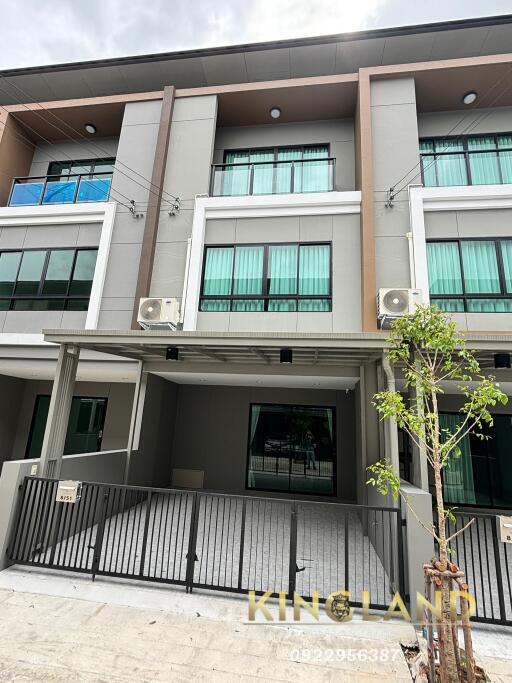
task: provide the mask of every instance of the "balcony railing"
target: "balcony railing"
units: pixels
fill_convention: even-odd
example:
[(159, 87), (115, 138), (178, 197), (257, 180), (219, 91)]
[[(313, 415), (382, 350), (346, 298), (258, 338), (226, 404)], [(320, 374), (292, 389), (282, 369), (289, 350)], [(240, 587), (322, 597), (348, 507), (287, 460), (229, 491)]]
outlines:
[(320, 158), (313, 159), (290, 161), (274, 161), (228, 164), (214, 164), (212, 168), (210, 192), (211, 196), (235, 196), (333, 191), (335, 186), (335, 158)]
[(112, 173), (104, 173), (92, 174), (76, 174), (65, 176), (20, 177), (13, 180), (8, 206), (26, 206), (75, 203), (82, 202), (100, 202), (108, 200), (110, 192), (112, 177)]

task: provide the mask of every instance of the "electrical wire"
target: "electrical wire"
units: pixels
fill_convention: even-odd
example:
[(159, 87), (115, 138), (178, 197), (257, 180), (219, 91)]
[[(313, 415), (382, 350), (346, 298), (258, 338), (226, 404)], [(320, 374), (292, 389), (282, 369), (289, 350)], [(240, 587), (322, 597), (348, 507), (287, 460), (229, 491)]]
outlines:
[[(63, 124), (71, 131), (87, 142), (90, 146), (91, 142), (103, 155), (110, 156), (110, 152), (102, 149), (100, 145), (86, 136), (52, 111), (37, 102), (30, 102), (39, 107), (38, 110), (32, 108), (11, 93), (0, 88), (0, 92), (15, 99), (17, 103), (24, 107), (28, 111), (33, 113), (57, 130), (70, 140), (84, 148), (78, 140), (39, 114), (38, 111), (44, 111), (55, 119)], [(174, 203), (179, 198), (164, 190), (160, 191), (157, 186), (153, 182), (131, 167), (116, 158), (116, 166), (121, 166), (143, 179), (151, 187), (147, 187), (119, 169), (116, 169), (126, 177), (162, 200)], [(15, 84), (8, 81), (5, 76), (0, 75), (0, 79), (5, 80), (8, 86), (12, 86), (26, 97), (33, 101), (32, 95)], [(168, 196), (172, 199), (164, 199), (163, 194)], [(157, 188), (156, 193), (152, 188)]]

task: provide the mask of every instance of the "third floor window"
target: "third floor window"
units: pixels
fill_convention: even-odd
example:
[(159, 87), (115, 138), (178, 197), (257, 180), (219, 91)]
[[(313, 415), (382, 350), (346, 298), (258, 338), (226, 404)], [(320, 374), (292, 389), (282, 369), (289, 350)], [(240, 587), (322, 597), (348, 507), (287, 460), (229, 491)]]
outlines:
[(512, 183), (512, 134), (501, 134), (499, 135), (480, 135), (460, 137), (433, 138), (420, 140), (420, 149), (423, 186), (428, 187), (456, 186)]
[(218, 164), (213, 166), (211, 194), (215, 196), (235, 196), (330, 191), (334, 189), (334, 159), (329, 158), (329, 145), (311, 145), (307, 146), (283, 147), (247, 150), (225, 151), (223, 164)]

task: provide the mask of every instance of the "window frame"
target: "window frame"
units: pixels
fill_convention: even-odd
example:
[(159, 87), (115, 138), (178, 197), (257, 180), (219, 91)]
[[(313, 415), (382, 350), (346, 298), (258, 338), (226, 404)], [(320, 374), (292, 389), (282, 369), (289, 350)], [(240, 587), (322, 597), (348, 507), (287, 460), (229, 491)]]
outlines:
[[(44, 247), (0, 249), (0, 256), (5, 253), (21, 253), (21, 257), (19, 261), (16, 273), (16, 277), (13, 281), (13, 292), (10, 296), (4, 295), (0, 295), (0, 301), (9, 301), (9, 308), (4, 309), (0, 309), (5, 311), (30, 312), (34, 312), (29, 309), (15, 309), (14, 305), (17, 300), (64, 300), (64, 305), (62, 309), (35, 309), (40, 311), (47, 312), (54, 310), (76, 310), (67, 308), (68, 301), (77, 300), (90, 300), (90, 294), (86, 296), (75, 294), (69, 294), (75, 271), (78, 253), (82, 251), (94, 251), (98, 253), (98, 246), (82, 246), (80, 247), (72, 246), (70, 247), (55, 247), (47, 248)], [(66, 294), (57, 295), (55, 294), (45, 294), (42, 292), (45, 281), (52, 252), (58, 251), (74, 251), (72, 265), (69, 278), (67, 282)], [(23, 254), (27, 252), (42, 252), (46, 252), (36, 294), (28, 295), (18, 295), (15, 291), (23, 259)]]
[[(423, 137), (419, 138), (419, 146), (422, 143), (432, 143), (434, 147), (434, 151), (430, 152), (419, 152), (420, 156), (421, 180), (424, 187), (446, 187), (448, 186), (439, 184), (439, 173), (438, 166), (435, 162), (437, 157), (449, 155), (455, 155), (464, 156), (466, 173), (468, 182), (464, 186), (473, 186), (470, 161), (469, 161), (471, 154), (486, 152), (496, 152), (498, 162), (497, 165), (500, 179), (497, 184), (504, 184), (503, 175), (500, 159), (500, 152), (512, 152), (512, 146), (508, 147), (499, 147), (497, 142), (499, 137), (512, 136), (512, 132), (501, 132), (499, 133), (484, 133), (472, 135), (438, 136)], [(463, 147), (462, 151), (445, 151), (437, 152), (435, 149), (436, 142), (440, 140), (448, 140), (461, 142)], [(436, 185), (425, 185), (424, 160), (427, 157), (434, 157), (433, 166), (436, 179)], [(467, 141), (491, 137), (494, 139), (494, 147), (484, 150), (469, 150)], [(477, 186), (484, 185), (481, 183), (477, 183)]]
[[(112, 175), (112, 171), (96, 171), (96, 164), (99, 162), (103, 162), (107, 161), (112, 162), (112, 166), (114, 166), (117, 158), (115, 157), (103, 157), (88, 159), (67, 160), (59, 161), (55, 161), (53, 160), (49, 162), (46, 177), (55, 178), (63, 178), (81, 176), (90, 176), (106, 174)], [(91, 165), (91, 172), (75, 173), (68, 172), (66, 175), (60, 174), (51, 174), (50, 169), (53, 164), (68, 164), (72, 165)]]
[[(425, 244), (434, 243), (453, 243), (457, 244), (461, 274), (462, 293), (448, 294), (431, 294), (429, 280), (429, 297), (432, 302), (433, 299), (450, 300), (457, 299), (463, 301), (464, 311), (453, 311), (450, 313), (455, 313), (460, 312), (482, 314), (497, 313), (494, 311), (468, 311), (467, 301), (474, 299), (485, 299), (508, 300), (512, 301), (512, 292), (507, 292), (502, 250), (500, 246), (502, 242), (512, 242), (512, 237), (490, 237), (481, 237), (461, 238), (457, 237), (451, 238), (448, 237), (427, 239)], [(466, 291), (465, 275), (461, 243), (466, 242), (479, 242), (481, 241), (494, 243), (496, 257), (500, 291), (499, 293), (472, 293)], [(428, 268), (428, 249), (427, 251), (427, 270)]]
[[(335, 405), (300, 404), (277, 403), (273, 402), (251, 401), (249, 405), (247, 428), (246, 467), (245, 482), (245, 489), (248, 491), (264, 491), (299, 496), (303, 495), (307, 496), (326, 497), (330, 498), (337, 497), (338, 485), (337, 477), (338, 473), (337, 469), (338, 461), (337, 422), (337, 409)], [(332, 482), (333, 486), (332, 493), (326, 494), (319, 494), (316, 492), (294, 491), (289, 489), (272, 489), (260, 487), (249, 487), (250, 452), (251, 442), (251, 429), (252, 411), (254, 406), (276, 406), (288, 408), (294, 408), (298, 407), (303, 408), (328, 409), (332, 411), (333, 423), (333, 443), (335, 454), (332, 462), (333, 466)]]
[[(276, 242), (254, 243), (216, 244), (204, 244), (201, 276), (201, 281), (198, 310), (202, 313), (296, 313), (332, 313), (333, 281), (333, 255), (332, 242), (325, 241), (317, 242)], [(300, 250), (301, 246), (329, 246), (329, 293), (324, 295), (299, 294)], [(296, 284), (296, 294), (269, 294), (268, 285), (269, 249), (275, 246), (298, 246), (298, 251)], [(263, 257), (262, 294), (251, 294), (243, 295), (233, 294), (236, 249), (245, 247), (263, 247), (264, 251)], [(204, 295), (204, 291), (207, 250), (217, 248), (233, 248), (233, 261), (231, 267), (231, 286), (229, 295)], [(329, 311), (299, 311), (298, 305), (301, 300), (329, 300), (330, 306)], [(237, 311), (232, 309), (232, 302), (241, 300), (263, 300), (263, 311)], [(268, 311), (268, 302), (274, 300), (292, 300), (296, 300), (297, 306), (296, 311)], [(201, 305), (203, 300), (224, 300), (229, 302), (229, 307), (227, 311), (203, 311)]]

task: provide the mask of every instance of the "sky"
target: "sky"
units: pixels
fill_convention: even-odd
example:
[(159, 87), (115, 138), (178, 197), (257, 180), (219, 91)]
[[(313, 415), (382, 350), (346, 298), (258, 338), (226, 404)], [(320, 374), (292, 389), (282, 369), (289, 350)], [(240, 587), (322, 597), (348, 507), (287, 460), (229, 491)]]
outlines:
[(318, 35), (473, 17), (512, 13), (512, 0), (315, 0), (56, 0), (0, 0), (0, 34), (1, 38), (0, 69), (144, 54)]

